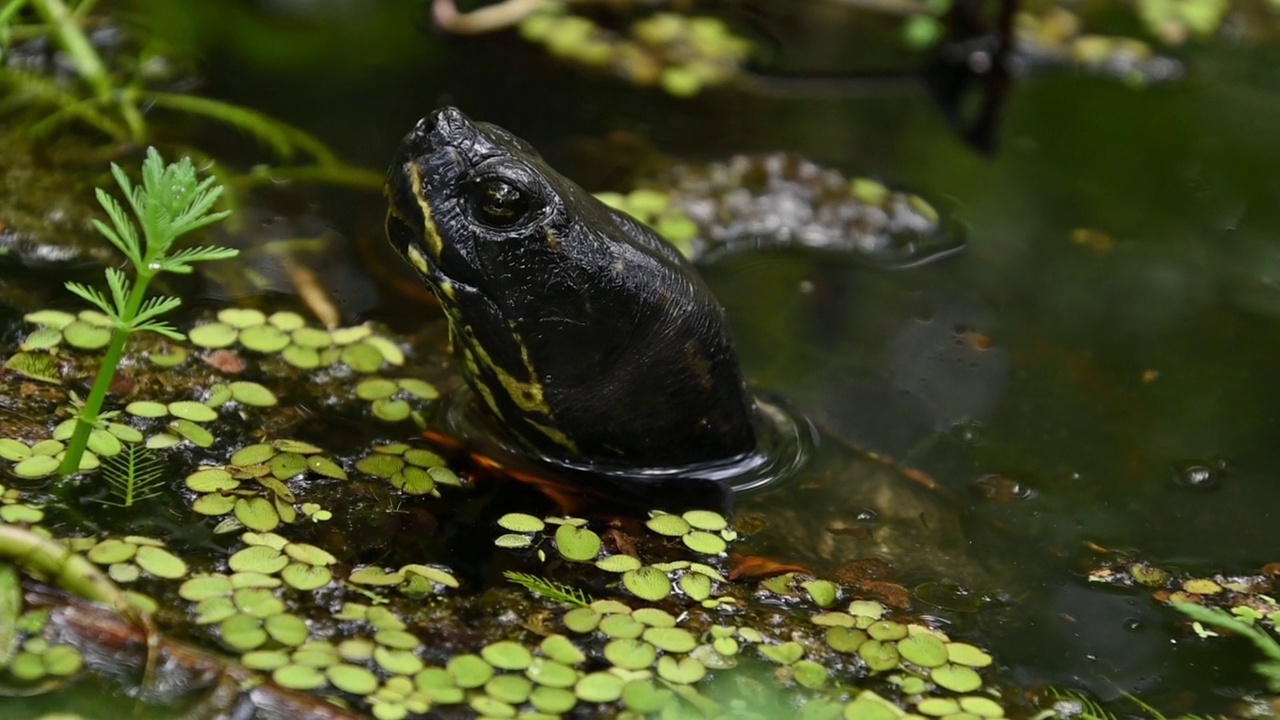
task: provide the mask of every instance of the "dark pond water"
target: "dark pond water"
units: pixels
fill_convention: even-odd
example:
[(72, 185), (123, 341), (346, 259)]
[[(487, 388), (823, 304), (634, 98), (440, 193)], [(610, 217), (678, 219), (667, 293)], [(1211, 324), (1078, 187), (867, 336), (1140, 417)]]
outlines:
[[(1251, 573), (1277, 559), (1280, 441), (1280, 175), (1280, 53), (1273, 49), (1203, 49), (1185, 54), (1190, 76), (1178, 85), (1136, 89), (1112, 81), (1064, 73), (1023, 79), (1010, 97), (995, 156), (981, 157), (959, 141), (924, 94), (907, 83), (841, 96), (770, 99), (721, 93), (685, 103), (566, 70), (511, 38), (446, 39), (387, 17), (375, 21), (308, 25), (309, 45), (282, 19), (246, 26), (210, 22), (208, 36), (173, 35), (207, 49), (211, 92), (277, 114), (318, 134), (354, 162), (380, 168), (413, 121), (443, 101), (503, 125), (537, 145), (554, 165), (596, 190), (618, 181), (613, 164), (581, 143), (619, 131), (639, 134), (663, 152), (692, 159), (716, 159), (740, 152), (788, 150), (851, 174), (877, 177), (925, 196), (967, 228), (967, 252), (930, 265), (895, 271), (873, 269), (833, 253), (753, 252), (726, 257), (703, 269), (730, 313), (749, 376), (760, 390), (785, 399), (822, 428), (824, 441), (813, 467), (854, 488), (878, 471), (841, 443), (881, 452), (931, 475), (955, 512), (958, 534), (920, 535), (919, 560), (888, 558), (905, 569), (954, 563), (967, 581), (979, 574), (1001, 607), (968, 621), (1028, 685), (1045, 681), (1114, 698), (1121, 692), (1178, 700), (1180, 709), (1214, 710), (1237, 690), (1257, 688), (1244, 645), (1205, 645), (1174, 632), (1175, 616), (1139, 592), (1122, 594), (1084, 582), (1090, 543), (1201, 572)], [(818, 11), (778, 32), (784, 62), (837, 73), (867, 70), (865, 39), (893, 47), (872, 25), (865, 37)], [(800, 522), (853, 524), (876, 500), (846, 489), (815, 497), (802, 477), (741, 500), (741, 509), (788, 513)], [(324, 190), (314, 197), (346, 235), (377, 233), (380, 197)], [(869, 550), (778, 545), (826, 572)], [(272, 31), (290, 39), (272, 59), (248, 48)], [(1114, 239), (1105, 251), (1072, 242), (1082, 228)], [(1016, 501), (986, 500), (981, 487), (1015, 485)]]

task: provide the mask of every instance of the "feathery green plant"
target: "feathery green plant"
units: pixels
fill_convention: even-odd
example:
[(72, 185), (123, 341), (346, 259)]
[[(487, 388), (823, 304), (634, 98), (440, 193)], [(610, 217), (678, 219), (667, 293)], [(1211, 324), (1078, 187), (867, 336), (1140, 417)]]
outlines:
[(505, 570), (503, 574), (508, 581), (521, 586), (536, 594), (552, 600), (580, 607), (587, 607), (594, 601), (587, 593), (574, 587), (530, 574)]
[(185, 336), (159, 317), (177, 308), (182, 303), (179, 298), (166, 296), (146, 297), (146, 290), (153, 277), (162, 272), (191, 274), (193, 263), (230, 258), (239, 254), (237, 249), (201, 246), (170, 252), (178, 237), (226, 218), (228, 211), (211, 211), (224, 189), (214, 178), (198, 179), (190, 157), (167, 165), (153, 146), (143, 164), (141, 186), (134, 186), (123, 170), (113, 162), (111, 170), (140, 226), (142, 235), (119, 202), (104, 190), (97, 189), (97, 197), (112, 225), (94, 219), (94, 227), (125, 255), (137, 275), (132, 281), (120, 269), (108, 268), (106, 274), (110, 297), (93, 287), (69, 281), (66, 288), (87, 301), (110, 318), (115, 328), (94, 384), (78, 416), (78, 420), (61, 466), (63, 476), (76, 472), (91, 430), (100, 421), (102, 407), (130, 334), (147, 330), (181, 342)]
[(162, 459), (151, 450), (138, 443), (123, 443), (121, 452), (107, 458), (102, 463), (102, 474), (113, 494), (117, 497), (119, 501), (101, 500), (103, 504), (124, 508), (130, 507), (135, 503), (159, 495), (163, 489), (161, 482), (164, 466)]

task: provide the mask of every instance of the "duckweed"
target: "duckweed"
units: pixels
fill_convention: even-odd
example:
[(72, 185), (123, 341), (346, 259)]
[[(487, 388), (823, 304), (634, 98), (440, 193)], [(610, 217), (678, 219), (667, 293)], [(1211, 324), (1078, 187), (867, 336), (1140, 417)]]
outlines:
[(630, 592), (643, 600), (656, 601), (664, 599), (670, 595), (673, 589), (671, 581), (666, 573), (650, 565), (623, 573), (623, 585)]
[(561, 556), (568, 560), (578, 562), (589, 562), (595, 560), (602, 548), (602, 542), (599, 535), (586, 528), (562, 525), (555, 531), (555, 541), (556, 547)]
[(601, 703), (613, 702), (621, 698), (624, 682), (616, 676), (606, 672), (594, 672), (584, 676), (578, 680), (574, 686), (574, 694), (580, 699), (588, 702)]

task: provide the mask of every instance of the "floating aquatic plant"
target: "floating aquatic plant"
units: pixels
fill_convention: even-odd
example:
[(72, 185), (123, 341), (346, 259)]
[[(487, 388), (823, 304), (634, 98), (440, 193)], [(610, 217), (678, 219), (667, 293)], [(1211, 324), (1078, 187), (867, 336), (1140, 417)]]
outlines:
[(121, 204), (104, 190), (98, 188), (97, 197), (112, 224), (94, 220), (94, 227), (127, 257), (136, 272), (133, 281), (120, 269), (108, 268), (105, 273), (110, 295), (82, 283), (68, 282), (66, 288), (95, 306), (112, 322), (112, 336), (90, 394), (77, 414), (78, 421), (62, 461), (60, 471), (67, 476), (78, 469), (91, 432), (100, 420), (105, 397), (119, 364), (128, 338), (135, 332), (150, 331), (181, 342), (185, 336), (160, 317), (179, 307), (181, 300), (170, 296), (147, 297), (148, 284), (161, 272), (190, 274), (194, 263), (235, 257), (239, 250), (201, 245), (173, 251), (174, 242), (181, 236), (226, 218), (229, 212), (212, 210), (223, 190), (212, 177), (198, 180), (190, 157), (166, 165), (156, 148), (149, 148), (142, 172), (143, 183), (136, 187), (121, 168), (113, 162), (111, 170), (139, 224), (135, 224)]

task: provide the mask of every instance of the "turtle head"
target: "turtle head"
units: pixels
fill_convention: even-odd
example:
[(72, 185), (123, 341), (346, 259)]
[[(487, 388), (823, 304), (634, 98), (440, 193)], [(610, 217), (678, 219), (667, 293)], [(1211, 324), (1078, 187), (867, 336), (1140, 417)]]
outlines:
[(442, 108), (422, 120), (402, 141), (388, 175), (387, 235), (396, 249), (431, 285), (449, 319), (454, 351), (464, 375), (493, 419), (539, 453), (570, 461), (672, 466), (736, 456), (754, 449), (753, 402), (743, 381), (722, 309), (694, 269), (657, 235), (628, 216), (612, 209), (554, 170), (529, 144), (494, 125), (473, 121), (455, 108)]

